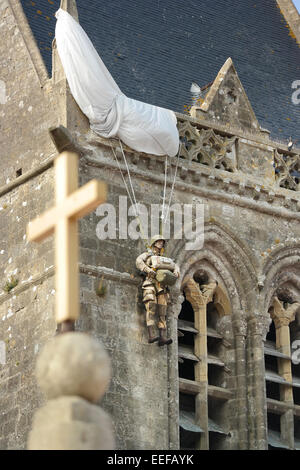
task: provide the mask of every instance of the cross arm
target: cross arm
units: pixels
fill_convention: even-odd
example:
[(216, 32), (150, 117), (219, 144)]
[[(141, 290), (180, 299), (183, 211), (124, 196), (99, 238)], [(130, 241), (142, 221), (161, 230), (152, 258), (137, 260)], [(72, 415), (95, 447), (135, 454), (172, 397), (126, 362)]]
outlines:
[(67, 197), (62, 203), (46, 212), (41, 216), (29, 223), (27, 227), (27, 237), (29, 241), (34, 241), (39, 242), (46, 238), (54, 232), (55, 226), (57, 221), (62, 218), (74, 219), (78, 219), (84, 216), (106, 201), (107, 185), (96, 180), (93, 180), (88, 183)]

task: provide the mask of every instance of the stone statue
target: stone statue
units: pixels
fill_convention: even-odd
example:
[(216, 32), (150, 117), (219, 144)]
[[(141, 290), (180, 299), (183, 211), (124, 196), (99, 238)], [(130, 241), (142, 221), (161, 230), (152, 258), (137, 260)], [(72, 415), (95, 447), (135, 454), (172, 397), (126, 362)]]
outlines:
[[(150, 249), (138, 256), (136, 260), (136, 266), (141, 272), (147, 274), (142, 286), (143, 292), (143, 300), (146, 310), (146, 321), (149, 337), (148, 342), (153, 343), (157, 341), (159, 346), (167, 345), (172, 343), (172, 339), (167, 339), (166, 334), (166, 322), (167, 306), (169, 299), (169, 286), (175, 283), (180, 273), (178, 265), (171, 259), (163, 256), (166, 240), (162, 235), (155, 235), (150, 242)], [(155, 317), (157, 311), (159, 319), (157, 326), (159, 330), (159, 338), (155, 332)]]

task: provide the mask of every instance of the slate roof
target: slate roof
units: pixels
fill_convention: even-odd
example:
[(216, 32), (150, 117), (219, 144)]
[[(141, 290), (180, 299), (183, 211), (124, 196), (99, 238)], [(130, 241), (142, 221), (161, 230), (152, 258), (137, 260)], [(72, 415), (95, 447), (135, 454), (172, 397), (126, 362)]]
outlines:
[[(300, 140), (300, 105), (292, 104), (292, 83), (300, 78), (300, 49), (278, 8), (275, 0), (154, 0), (146, 2), (139, 0), (77, 0), (80, 23), (91, 39), (101, 57), (123, 92), (133, 98), (184, 113), (184, 106), (190, 104), (190, 87), (192, 80), (202, 86), (212, 81), (227, 58), (231, 57), (261, 126), (270, 130), (273, 137), (285, 139), (291, 136)], [(20, 0), (51, 75), (51, 46), (55, 25), (54, 13), (59, 7), (59, 0)]]
[(54, 15), (60, 5), (60, 0), (20, 0), (22, 6), (39, 48), (46, 65), (50, 77), (51, 76), (52, 60), (52, 44), (55, 34), (55, 29), (56, 19)]

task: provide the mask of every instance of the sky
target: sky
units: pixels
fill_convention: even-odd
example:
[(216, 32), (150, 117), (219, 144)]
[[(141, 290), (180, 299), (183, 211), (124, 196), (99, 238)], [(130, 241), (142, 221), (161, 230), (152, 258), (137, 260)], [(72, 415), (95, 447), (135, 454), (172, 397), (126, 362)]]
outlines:
[(299, 14), (300, 12), (300, 0), (293, 0), (293, 2), (298, 10)]

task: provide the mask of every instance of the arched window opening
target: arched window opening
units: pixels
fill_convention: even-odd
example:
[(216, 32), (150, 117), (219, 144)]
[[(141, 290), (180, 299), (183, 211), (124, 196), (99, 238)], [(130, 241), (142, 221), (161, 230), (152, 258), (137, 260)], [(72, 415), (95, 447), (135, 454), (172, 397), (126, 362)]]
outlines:
[(226, 439), (229, 435), (227, 430), (228, 422), (226, 403), (232, 396), (232, 392), (227, 389), (227, 376), (231, 371), (225, 365), (226, 348), (223, 336), (217, 331), (219, 322), (221, 317), (220, 313), (225, 311), (221, 304), (217, 305), (216, 300), (225, 296), (220, 292), (219, 297), (214, 298), (218, 288), (216, 282), (210, 280), (206, 273), (199, 271), (194, 276), (184, 290), (185, 298), (178, 319), (178, 349), (180, 393), (179, 397), (180, 417), (180, 449), (225, 449), (227, 445)]
[(300, 406), (300, 312), (297, 312), (295, 319), (290, 323), (291, 353), (291, 357), (292, 365), (291, 363), (292, 370), (293, 392), (293, 399), (295, 405)]
[(274, 321), (272, 321), (270, 325), (269, 332), (267, 334), (266, 338), (266, 342), (272, 343), (275, 347), (276, 343), (276, 331)]
[(276, 331), (274, 321), (272, 321), (270, 325), (269, 332), (267, 333), (264, 350), (265, 367), (266, 389), (266, 394), (267, 398), (274, 400), (280, 400), (280, 388), (279, 384), (282, 379), (278, 373), (278, 358), (280, 354), (276, 347)]
[(181, 311), (178, 318), (178, 336), (179, 358), (179, 377), (190, 380), (195, 380), (194, 369), (194, 337), (198, 330), (195, 329), (194, 322), (194, 312), (191, 304), (186, 298), (182, 305)]
[(281, 291), (280, 295), (275, 295), (271, 303), (269, 311), (272, 320), (269, 331), (266, 338), (264, 351), (265, 355), (265, 370), (268, 426), (268, 437), (269, 449), (295, 449), (299, 444), (299, 423), (298, 416), (300, 416), (300, 393), (300, 377), (299, 368), (293, 362), (292, 348), (294, 339), (297, 335), (297, 321), (295, 321), (295, 315), (300, 306), (292, 297), (291, 294), (285, 295)]

